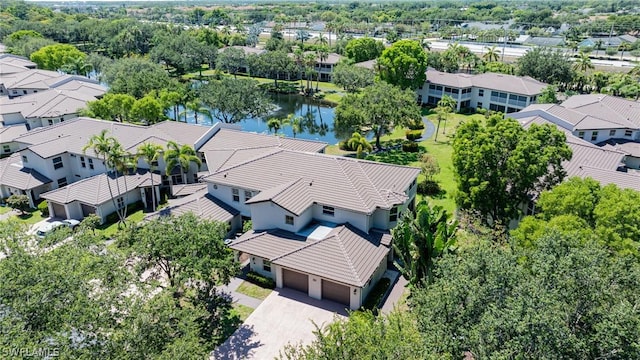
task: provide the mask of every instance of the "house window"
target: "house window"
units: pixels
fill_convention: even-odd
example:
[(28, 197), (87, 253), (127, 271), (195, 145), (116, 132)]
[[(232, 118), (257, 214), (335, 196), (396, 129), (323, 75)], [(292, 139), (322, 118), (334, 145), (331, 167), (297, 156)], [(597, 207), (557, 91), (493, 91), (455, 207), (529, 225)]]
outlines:
[(48, 125), (53, 125), (53, 120), (52, 119), (48, 119), (48, 121), (47, 119)]
[(484, 96), (484, 89), (479, 89), (478, 94), (478, 96)]
[(5, 153), (9, 153), (10, 151), (10, 146), (8, 144), (4, 144), (3, 147), (3, 152)]
[(616, 134), (616, 130), (610, 130), (609, 135), (610, 136), (615, 136)]
[(335, 215), (335, 209), (333, 207), (327, 206), (323, 206), (323, 213), (324, 215), (333, 216)]
[(290, 225), (294, 225), (294, 217), (289, 215), (285, 215), (285, 224)]
[(395, 206), (390, 210), (389, 218), (389, 222), (396, 222), (398, 218), (398, 208), (399, 207)]
[(124, 199), (123, 197), (119, 197), (119, 199), (118, 197), (116, 201), (117, 205), (117, 208), (120, 209), (124, 208)]
[(63, 164), (62, 159), (61, 157), (55, 157), (57, 158), (53, 158), (52, 160), (54, 168), (54, 169), (58, 169), (63, 168)]
[(239, 202), (239, 190), (237, 189), (232, 189), (232, 198), (234, 202)]
[(86, 163), (85, 158), (81, 156), (80, 158), (81, 166), (82, 168), (86, 168)]
[(28, 163), (28, 159), (24, 154), (22, 157), (22, 162), (24, 163)]
[(579, 133), (578, 131), (578, 137), (582, 139), (584, 139), (585, 132), (584, 131), (580, 131)]
[(478, 102), (477, 104), (477, 108), (483, 108), (483, 103), (482, 102)]
[(93, 160), (90, 158), (88, 158), (89, 167), (92, 171), (94, 168)]
[(67, 185), (67, 181), (66, 177), (64, 177), (57, 180), (58, 187), (63, 187)]
[(593, 131), (591, 137), (591, 141), (596, 141), (598, 136), (598, 131)]
[(244, 191), (244, 200), (245, 202), (249, 200), (252, 196), (252, 192), (250, 191)]
[(623, 134), (627, 137), (631, 137), (632, 135), (632, 130), (625, 130), (625, 134)]
[(271, 272), (271, 262), (265, 259), (263, 261), (263, 270), (267, 272)]
[(27, 90), (23, 90), (23, 94), (26, 95), (27, 94)]

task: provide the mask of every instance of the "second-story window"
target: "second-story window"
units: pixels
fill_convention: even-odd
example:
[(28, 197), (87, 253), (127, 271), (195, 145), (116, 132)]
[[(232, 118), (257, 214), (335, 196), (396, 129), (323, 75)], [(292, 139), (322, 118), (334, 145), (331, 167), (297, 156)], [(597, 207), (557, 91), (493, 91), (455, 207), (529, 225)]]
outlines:
[(63, 164), (62, 159), (61, 157), (56, 157), (52, 159), (53, 164), (54, 168), (54, 169), (58, 169), (63, 168)]
[(479, 89), (478, 94), (480, 96), (484, 96), (484, 91), (483, 89)]
[(232, 200), (235, 202), (239, 202), (239, 189), (232, 189)]
[(271, 262), (268, 260), (264, 259), (263, 262), (263, 270), (267, 272), (271, 272)]
[(616, 130), (610, 130), (609, 135), (610, 136), (615, 136), (616, 134)]
[(86, 163), (85, 158), (81, 156), (80, 159), (81, 166), (82, 168), (86, 168)]
[(395, 206), (390, 210), (389, 217), (389, 222), (396, 222), (398, 218), (398, 208), (399, 207)]
[(89, 167), (92, 171), (94, 168), (93, 160), (90, 158), (88, 158)]
[(119, 209), (124, 208), (125, 204), (124, 203), (124, 199), (123, 197), (119, 197), (118, 199), (117, 197), (117, 208)]
[(28, 159), (27, 157), (23, 155), (22, 158), (22, 162), (24, 163), (28, 163)]
[(625, 136), (627, 137), (631, 137), (633, 132), (631, 131), (633, 130), (625, 130)]
[(598, 131), (594, 131), (592, 132), (591, 141), (596, 141), (598, 136)]
[(294, 225), (294, 217), (289, 215), (285, 215), (285, 224), (290, 225)]
[(68, 184), (67, 181), (66, 177), (64, 177), (57, 180), (58, 187), (63, 187), (67, 185)]
[(3, 147), (3, 152), (5, 153), (9, 153), (10, 151), (10, 145), (6, 144), (4, 144)]
[(252, 192), (250, 191), (244, 191), (244, 201), (247, 202), (252, 196)]
[(327, 206), (323, 206), (323, 213), (324, 215), (333, 216), (335, 215), (335, 209), (333, 207)]

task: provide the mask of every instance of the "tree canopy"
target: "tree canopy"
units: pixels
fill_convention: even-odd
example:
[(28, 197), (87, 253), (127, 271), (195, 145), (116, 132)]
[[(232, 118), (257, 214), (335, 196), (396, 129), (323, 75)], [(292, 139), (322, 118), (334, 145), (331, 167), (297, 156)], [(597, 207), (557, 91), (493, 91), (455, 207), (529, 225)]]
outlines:
[(461, 125), (457, 130), (453, 140), (453, 168), (458, 187), (456, 195), (456, 203), (463, 209), (477, 211), (487, 221), (507, 225), (510, 220), (518, 216), (520, 207), (530, 201), (532, 194), (548, 189), (557, 184), (563, 179), (565, 174), (561, 162), (571, 158), (572, 153), (565, 141), (565, 135), (552, 125), (541, 126), (534, 124), (526, 130), (515, 120), (510, 118), (505, 119), (499, 114), (491, 116), (485, 124), (477, 120), (472, 120)]
[(226, 77), (219, 81), (214, 81), (202, 87), (200, 92), (203, 103), (209, 106), (214, 117), (220, 121), (227, 123), (236, 123), (246, 118), (253, 117), (259, 117), (268, 114), (274, 107), (264, 91), (257, 86), (258, 82), (251, 79), (238, 79)]
[(340, 63), (332, 70), (332, 82), (344, 88), (348, 92), (352, 93), (357, 91), (360, 89), (374, 84), (375, 78), (375, 72), (369, 69), (357, 66)]
[(382, 42), (369, 37), (364, 37), (360, 38), (356, 38), (348, 41), (344, 50), (344, 55), (351, 59), (356, 63), (375, 59), (380, 56), (385, 48)]
[(162, 66), (145, 59), (139, 58), (123, 58), (106, 65), (101, 75), (103, 80), (110, 86), (110, 92), (130, 95), (136, 98), (141, 98), (153, 90), (159, 91), (171, 86), (171, 82), (169, 76)]
[(45, 46), (31, 54), (30, 59), (37, 64), (39, 68), (49, 70), (57, 70), (61, 69), (66, 65), (76, 59), (83, 59), (87, 56), (74, 46), (69, 44), (54, 44), (52, 45)]
[(537, 47), (528, 51), (521, 57), (517, 61), (517, 75), (522, 76), (529, 76), (537, 80), (550, 84), (558, 84), (562, 85), (570, 83), (573, 77), (573, 72), (571, 63), (563, 53), (546, 48)]
[(383, 51), (377, 62), (380, 69), (379, 78), (389, 83), (405, 89), (416, 89), (423, 85), (426, 79), (426, 72), (428, 63), (426, 54), (419, 42), (411, 40), (401, 40), (396, 42), (388, 48)]
[(360, 132), (361, 134), (372, 133), (376, 139), (376, 148), (381, 149), (380, 137), (389, 132), (395, 127), (421, 120), (420, 110), (415, 101), (415, 94), (410, 90), (404, 90), (385, 82), (378, 82), (365, 88), (358, 94), (347, 94), (336, 109), (334, 126), (337, 133), (347, 138), (354, 132)]

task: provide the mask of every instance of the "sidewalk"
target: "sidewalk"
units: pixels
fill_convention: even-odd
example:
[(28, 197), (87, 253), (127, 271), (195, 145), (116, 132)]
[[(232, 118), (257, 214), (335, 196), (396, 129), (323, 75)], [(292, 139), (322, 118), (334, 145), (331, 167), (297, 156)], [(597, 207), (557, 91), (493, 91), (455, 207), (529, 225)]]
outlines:
[(217, 287), (217, 289), (228, 294), (233, 298), (233, 302), (242, 305), (250, 307), (254, 309), (258, 307), (262, 302), (263, 300), (258, 299), (236, 292), (237, 289), (243, 281), (245, 281), (246, 274), (248, 271), (248, 261), (241, 265), (242, 267), (241, 273), (236, 277), (232, 278), (229, 284), (227, 285)]
[(394, 271), (398, 276), (392, 284), (392, 288), (391, 290), (385, 299), (381, 308), (380, 309), (382, 313), (387, 314), (391, 312), (395, 307), (407, 289), (406, 287), (408, 282), (399, 272), (394, 270)]
[(433, 123), (425, 116), (424, 117), (423, 115), (422, 120), (425, 126), (424, 131), (421, 138), (417, 139), (416, 138), (416, 142), (419, 142), (430, 139), (434, 134), (436, 129)]

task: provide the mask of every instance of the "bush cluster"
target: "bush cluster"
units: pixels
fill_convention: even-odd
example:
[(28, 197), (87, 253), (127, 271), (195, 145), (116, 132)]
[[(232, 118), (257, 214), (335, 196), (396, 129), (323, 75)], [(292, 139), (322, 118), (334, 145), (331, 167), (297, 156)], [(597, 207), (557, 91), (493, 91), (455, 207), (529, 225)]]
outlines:
[(370, 292), (366, 298), (362, 307), (365, 310), (374, 310), (378, 307), (390, 284), (390, 278), (384, 277), (378, 281), (376, 285), (372, 288)]
[(276, 285), (274, 280), (270, 278), (264, 276), (256, 272), (250, 271), (249, 271), (246, 276), (246, 280), (256, 285), (260, 286), (264, 288), (273, 289)]
[(420, 138), (421, 138), (423, 131), (421, 130), (407, 130), (405, 133), (406, 139), (412, 141), (416, 140)]
[(402, 150), (405, 152), (409, 152), (414, 153), (419, 151), (419, 144), (415, 142), (411, 141), (404, 141), (402, 145)]
[(424, 130), (425, 127), (423, 122), (421, 121), (415, 121), (417, 122), (413, 122), (407, 125), (408, 129), (413, 130)]
[(418, 183), (417, 192), (422, 195), (431, 196), (436, 195), (441, 191), (440, 186), (436, 181), (432, 180), (425, 180), (423, 181)]
[(50, 213), (49, 212), (48, 204), (46, 200), (44, 200), (38, 204), (37, 208), (41, 213), (42, 217), (49, 217)]

